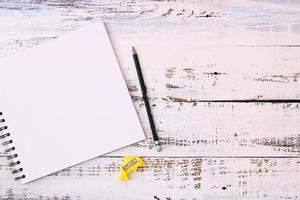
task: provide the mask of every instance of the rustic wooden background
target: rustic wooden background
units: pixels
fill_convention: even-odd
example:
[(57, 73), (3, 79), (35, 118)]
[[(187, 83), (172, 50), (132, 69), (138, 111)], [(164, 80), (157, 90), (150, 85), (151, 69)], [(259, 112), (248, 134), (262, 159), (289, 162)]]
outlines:
[[(300, 193), (300, 67), (300, 2), (296, 0), (238, 0), (234, 1), (226, 0), (176, 0), (172, 1), (142, 0), (0, 0), (0, 57), (34, 46), (94, 21), (105, 21), (120, 64), (146, 133), (149, 139), (145, 141), (59, 172), (26, 185), (14, 182), (4, 153), (0, 153), (0, 199), (139, 199), (166, 200), (189, 199), (300, 199)], [(143, 102), (131, 55), (131, 45), (136, 45), (139, 54), (159, 135), (162, 141), (163, 150), (160, 154), (151, 148), (151, 136)], [(148, 165), (132, 176), (132, 181), (120, 182), (117, 179), (121, 157), (128, 154), (142, 155)]]

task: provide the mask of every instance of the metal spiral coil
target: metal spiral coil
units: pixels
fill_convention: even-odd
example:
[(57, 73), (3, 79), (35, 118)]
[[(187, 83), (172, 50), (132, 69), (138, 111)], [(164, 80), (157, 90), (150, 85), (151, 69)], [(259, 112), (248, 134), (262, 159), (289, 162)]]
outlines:
[[(2, 139), (6, 139), (3, 143), (2, 141), (2, 145), (5, 146), (13, 144), (13, 140), (9, 139), (10, 135), (10, 133), (3, 133), (7, 131), (8, 127), (6, 126), (2, 126), (1, 124), (5, 122), (5, 121), (6, 120), (1, 118), (2, 114), (2, 112), (0, 112), (0, 141)], [(4, 150), (4, 152), (9, 154), (7, 157), (8, 160), (12, 160), (11, 161), (9, 164), (10, 167), (13, 167), (21, 164), (21, 162), (19, 161), (15, 161), (15, 158), (19, 157), (17, 156), (19, 155), (13, 152), (17, 149), (14, 147), (10, 147)], [(12, 169), (12, 174), (14, 174), (21, 173), (23, 170), (23, 168), (19, 167), (21, 168), (16, 167), (13, 171)], [(25, 175), (21, 175), (19, 176), (18, 176), (14, 179), (17, 181), (25, 178)]]

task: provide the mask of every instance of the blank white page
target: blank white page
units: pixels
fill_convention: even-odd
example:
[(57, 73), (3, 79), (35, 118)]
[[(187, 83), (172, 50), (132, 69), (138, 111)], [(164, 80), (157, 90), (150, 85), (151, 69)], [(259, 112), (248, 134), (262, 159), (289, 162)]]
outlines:
[(95, 23), (25, 51), (19, 52), (0, 61), (0, 110), (6, 120), (5, 124), (8, 128), (7, 132), (11, 133), (11, 138), (16, 149), (12, 154), (17, 153), (18, 157), (14, 161), (20, 160), (23, 171), (18, 174), (27, 176), (21, 181), (25, 183), (68, 167), (139, 141), (145, 138), (140, 122), (133, 104), (103, 23)]

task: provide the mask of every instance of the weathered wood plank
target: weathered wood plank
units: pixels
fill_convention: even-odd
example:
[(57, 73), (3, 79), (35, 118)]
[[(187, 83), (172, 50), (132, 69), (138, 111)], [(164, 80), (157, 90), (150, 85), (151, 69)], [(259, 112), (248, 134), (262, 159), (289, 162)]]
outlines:
[[(149, 89), (149, 96), (157, 98), (163, 98), (172, 101), (179, 101), (183, 102), (187, 101), (218, 100), (228, 100), (263, 99), (267, 100), (274, 99), (300, 99), (300, 47), (295, 47), (245, 46), (241, 47), (223, 46), (207, 46), (179, 44), (175, 39), (168, 44), (143, 45), (137, 46), (145, 77), (146, 84)], [(139, 89), (135, 71), (129, 51), (131, 40), (127, 38), (128, 44), (123, 46), (115, 45), (118, 58), (129, 83), (133, 83), (135, 89)]]
[(215, 1), (211, 0), (195, 1), (156, 1), (146, 0), (130, 1), (132, 0), (120, 1), (87, 0), (79, 1), (58, 1), (54, 0), (46, 1), (23, 1), (15, 0), (13, 1), (0, 1), (0, 36), (0, 55), (14, 50), (35, 45), (43, 41), (60, 35), (66, 31), (75, 29), (91, 21), (104, 20), (109, 23), (109, 31), (112, 37), (119, 36), (130, 36), (143, 37), (148, 35), (155, 36), (152, 32), (159, 33), (167, 33), (187, 38), (197, 33), (198, 37), (195, 41), (201, 42), (211, 42), (217, 44), (276, 44), (300, 44), (300, 40), (298, 36), (300, 32), (299, 9), (299, 2), (291, 1), (285, 1), (284, 4), (280, 4), (275, 0), (266, 2), (260, 1), (248, 1), (244, 0), (236, 1)]
[[(190, 101), (224, 99), (300, 99), (299, 68), (299, 56), (300, 40), (298, 27), (300, 23), (299, 7), (294, 7), (295, 2), (291, 2), (280, 7), (276, 1), (266, 4), (262, 2), (249, 2), (242, 4), (218, 1), (186, 2), (166, 2), (140, 1), (134, 2), (128, 1), (120, 2), (116, 1), (107, 3), (98, 1), (40, 1), (36, 2), (26, 1), (1, 2), (0, 9), (0, 56), (10, 53), (16, 50), (33, 46), (48, 39), (52, 39), (69, 31), (77, 28), (92, 21), (104, 19), (108, 22), (108, 30), (127, 81), (135, 88), (137, 80), (130, 54), (130, 46), (135, 44), (138, 48), (150, 95), (157, 98), (176, 99), (183, 101)], [(187, 13), (191, 13), (195, 11), (193, 15), (188, 17)], [(183, 23), (186, 18), (191, 20)], [(256, 13), (263, 13), (263, 17), (259, 15)], [(275, 13), (280, 13), (280, 19)], [(160, 20), (160, 27), (156, 26)]]
[[(173, 200), (178, 199), (286, 199), (298, 199), (300, 187), (298, 183), (300, 176), (300, 162), (299, 158), (203, 158), (161, 158), (151, 157), (145, 158), (147, 165), (131, 176), (132, 180), (125, 182), (119, 182), (117, 178), (119, 171), (120, 158), (115, 158), (98, 158), (83, 164), (65, 170), (34, 182), (25, 185), (17, 184), (13, 181), (8, 167), (4, 165), (0, 165), (0, 198), (3, 199), (142, 199), (158, 199), (165, 200), (169, 198)], [(1, 182), (5, 179), (5, 183)]]
[[(253, 47), (245, 46), (234, 47), (230, 46), (206, 46), (179, 44), (174, 45), (174, 40), (169, 41), (169, 45), (150, 45), (140, 44), (144, 41), (137, 41), (133, 38), (122, 38), (114, 41), (115, 49), (123, 71), (133, 95), (138, 90), (136, 74), (130, 52), (130, 48), (131, 44), (137, 44), (145, 76), (146, 83), (149, 89), (149, 96), (173, 100), (187, 101), (248, 99), (300, 99), (300, 86), (299, 81), (300, 73), (299, 69), (300, 61), (299, 47), (265, 46), (257, 46)], [(144, 38), (146, 42), (152, 39), (153, 42), (158, 40), (151, 38)]]
[(300, 117), (300, 103), (197, 103), (187, 103), (153, 100), (151, 102), (157, 128), (163, 147), (163, 152), (157, 153), (152, 147), (152, 139), (144, 105), (137, 101), (137, 109), (147, 136), (149, 139), (145, 141), (120, 150), (107, 155), (109, 156), (113, 155), (118, 156), (129, 154), (165, 156), (260, 156), (287, 156), (300, 157), (300, 129), (299, 125)]

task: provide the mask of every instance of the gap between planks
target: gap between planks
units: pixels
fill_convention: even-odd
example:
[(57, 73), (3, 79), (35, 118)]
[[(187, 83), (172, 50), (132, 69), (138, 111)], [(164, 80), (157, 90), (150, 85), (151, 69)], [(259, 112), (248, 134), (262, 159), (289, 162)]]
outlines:
[[(282, 159), (299, 159), (300, 157), (300, 156), (167, 156), (163, 155), (161, 156), (157, 155), (153, 156), (145, 155), (147, 156), (142, 156), (142, 158), (151, 159), (159, 158), (160, 159), (185, 159), (183, 158), (190, 159), (253, 159), (277, 159), (275, 158)], [(110, 159), (123, 158), (123, 156), (107, 156), (103, 155), (92, 159), (90, 160), (99, 159)], [(0, 158), (4, 158), (8, 156), (6, 154), (0, 153)], [(0, 165), (1, 166), (7, 166), (4, 164)], [(89, 161), (89, 160), (85, 161), (82, 163)], [(78, 165), (80, 164), (77, 164), (74, 166)]]
[(161, 98), (164, 100), (172, 102), (191, 103), (274, 103), (300, 103), (300, 99), (260, 99), (243, 99), (221, 100), (222, 99), (216, 100), (202, 100), (186, 99), (174, 97), (169, 96), (166, 98)]

